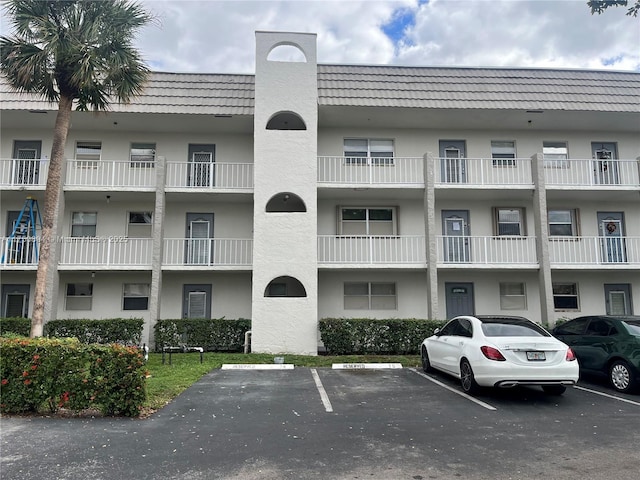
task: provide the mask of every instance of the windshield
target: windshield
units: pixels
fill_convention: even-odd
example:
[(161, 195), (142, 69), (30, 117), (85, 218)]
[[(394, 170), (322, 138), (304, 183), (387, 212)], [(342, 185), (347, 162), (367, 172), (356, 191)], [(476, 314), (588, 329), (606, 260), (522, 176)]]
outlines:
[(486, 337), (546, 337), (551, 335), (536, 324), (519, 320), (503, 320), (493, 319), (491, 320), (483, 320), (482, 327), (482, 331)]
[(631, 334), (636, 336), (640, 336), (640, 320), (628, 320), (623, 322)]

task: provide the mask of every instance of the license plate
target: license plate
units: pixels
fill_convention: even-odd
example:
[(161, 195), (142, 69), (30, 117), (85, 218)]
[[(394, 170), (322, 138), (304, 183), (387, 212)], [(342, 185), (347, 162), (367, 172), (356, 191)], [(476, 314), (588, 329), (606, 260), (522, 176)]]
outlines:
[(535, 351), (528, 351), (526, 352), (527, 360), (532, 361), (545, 361), (546, 359), (545, 352)]

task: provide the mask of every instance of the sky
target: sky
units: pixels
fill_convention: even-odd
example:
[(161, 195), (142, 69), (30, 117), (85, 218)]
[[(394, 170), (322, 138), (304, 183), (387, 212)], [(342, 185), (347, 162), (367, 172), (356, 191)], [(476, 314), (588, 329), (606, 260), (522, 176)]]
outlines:
[[(318, 62), (326, 64), (349, 64), (423, 66), (525, 67), (607, 69), (640, 72), (640, 18), (626, 16), (626, 7), (609, 8), (601, 15), (592, 15), (584, 0), (290, 0), (137, 0), (156, 17), (154, 22), (140, 31), (135, 42), (148, 66), (154, 71), (253, 74), (255, 70), (255, 31), (282, 31), (316, 33)], [(6, 33), (7, 22), (3, 12), (0, 28)]]

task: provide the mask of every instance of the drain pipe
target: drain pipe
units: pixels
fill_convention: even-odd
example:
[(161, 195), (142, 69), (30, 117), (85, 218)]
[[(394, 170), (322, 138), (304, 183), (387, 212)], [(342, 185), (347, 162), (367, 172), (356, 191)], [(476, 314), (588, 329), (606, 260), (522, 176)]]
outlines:
[(252, 333), (251, 330), (249, 330), (245, 332), (244, 337), (244, 352), (245, 354), (249, 353), (251, 344), (251, 337)]

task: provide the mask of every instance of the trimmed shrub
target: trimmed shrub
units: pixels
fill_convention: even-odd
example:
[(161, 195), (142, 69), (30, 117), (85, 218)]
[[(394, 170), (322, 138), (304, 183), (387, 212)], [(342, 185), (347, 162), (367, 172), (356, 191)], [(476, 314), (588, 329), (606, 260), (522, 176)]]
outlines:
[(446, 323), (445, 321), (413, 319), (385, 319), (381, 320), (362, 318), (357, 319), (337, 318), (320, 319), (319, 326), (322, 340), (328, 353), (335, 355), (368, 354), (384, 354), (388, 355), (397, 354), (418, 354), (420, 344), (424, 338), (431, 336), (436, 328), (440, 328)]
[(144, 362), (140, 351), (134, 347), (91, 345), (84, 345), (76, 339), (50, 339), (42, 337), (33, 339), (10, 337), (0, 339), (0, 379), (2, 390), (0, 409), (3, 413), (37, 412), (43, 409), (53, 412), (61, 408), (79, 411), (89, 408), (96, 408), (106, 415), (137, 416), (146, 398)]
[(4, 336), (8, 334), (12, 334), (24, 336), (29, 336), (30, 332), (31, 323), (30, 319), (24, 318), (12, 317), (14, 318), (0, 318), (0, 335)]
[(251, 329), (251, 319), (223, 319), (172, 319), (158, 320), (155, 325), (154, 330), (155, 347), (157, 351), (161, 351), (163, 347), (167, 346), (195, 346), (202, 347), (207, 351), (243, 351), (245, 332)]
[(76, 338), (81, 342), (87, 344), (107, 344), (116, 343), (124, 345), (139, 345), (141, 341), (143, 327), (144, 323), (144, 319), (115, 318), (98, 320), (92, 319), (68, 319), (54, 320), (47, 322), (44, 326), (44, 335), (48, 337), (57, 337), (61, 338), (72, 337)]

